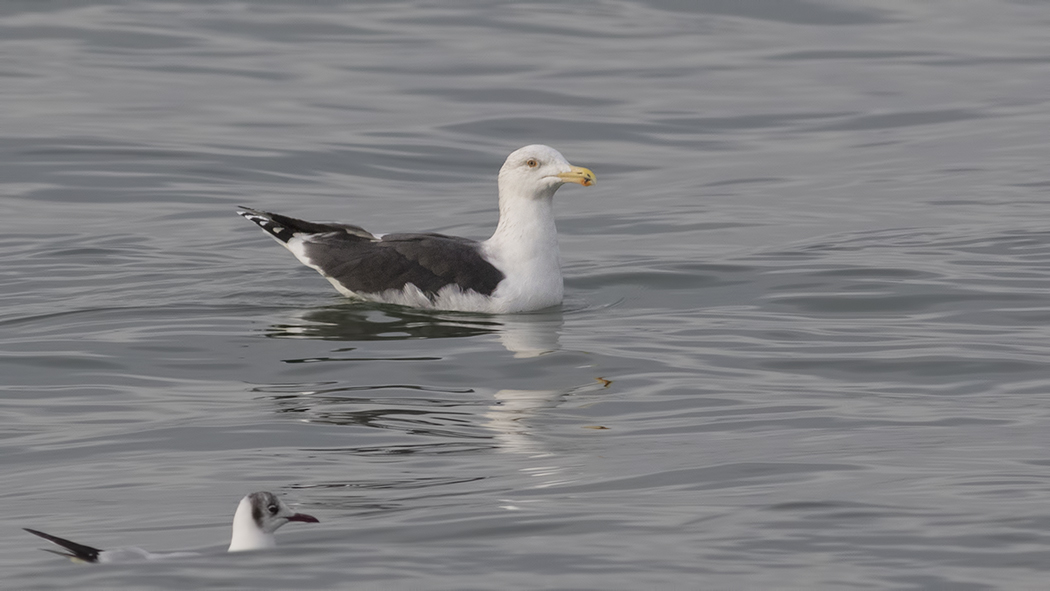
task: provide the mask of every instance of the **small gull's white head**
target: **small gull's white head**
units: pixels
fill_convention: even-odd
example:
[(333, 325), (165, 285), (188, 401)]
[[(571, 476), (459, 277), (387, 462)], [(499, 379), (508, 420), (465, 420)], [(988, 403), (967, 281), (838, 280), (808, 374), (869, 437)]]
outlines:
[(557, 188), (566, 183), (576, 183), (586, 186), (593, 185), (596, 181), (594, 173), (588, 169), (571, 165), (557, 150), (548, 146), (536, 144), (523, 147), (510, 154), (499, 172), (498, 179), (499, 192), (501, 201), (507, 198), (518, 197), (537, 199), (552, 197)]
[(231, 542), (228, 551), (232, 552), (270, 548), (276, 545), (274, 532), (289, 521), (317, 523), (317, 519), (312, 516), (295, 512), (271, 492), (256, 492), (248, 495), (241, 500), (234, 517)]

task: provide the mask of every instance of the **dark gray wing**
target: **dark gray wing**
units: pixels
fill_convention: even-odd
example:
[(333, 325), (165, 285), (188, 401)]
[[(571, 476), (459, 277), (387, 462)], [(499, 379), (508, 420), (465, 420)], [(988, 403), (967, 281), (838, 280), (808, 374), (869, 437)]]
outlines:
[(505, 275), (482, 256), (477, 241), (438, 234), (392, 234), (383, 236), (381, 240), (366, 240), (340, 231), (310, 236), (304, 246), (305, 252), (316, 266), (350, 290), (357, 293), (377, 293), (392, 289), (402, 289), (410, 282), (432, 299), (441, 288), (454, 283), (465, 291), (469, 289), (486, 296), (491, 295)]
[(46, 551), (91, 563), (97, 562), (100, 554), (101, 550), (74, 542), (36, 530), (28, 528), (22, 528), (26, 531), (51, 542), (67, 550), (69, 553), (50, 550)]
[(240, 214), (284, 244), (297, 235), (304, 240), (303, 247), (312, 264), (353, 292), (365, 294), (379, 293), (391, 289), (402, 289), (410, 282), (432, 299), (443, 286), (454, 284), (465, 290), (469, 289), (486, 296), (491, 295), (505, 275), (481, 255), (478, 242), (464, 238), (435, 234), (391, 234), (378, 238), (360, 227), (346, 224), (310, 222), (278, 214), (242, 207)]

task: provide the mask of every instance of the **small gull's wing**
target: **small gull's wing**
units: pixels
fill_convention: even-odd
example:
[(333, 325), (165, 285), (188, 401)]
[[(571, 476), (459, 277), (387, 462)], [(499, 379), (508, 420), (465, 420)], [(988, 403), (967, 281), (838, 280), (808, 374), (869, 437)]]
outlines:
[(36, 530), (28, 528), (22, 528), (26, 531), (51, 542), (67, 550), (69, 552), (63, 552), (47, 549), (44, 550), (50, 552), (85, 562), (91, 563), (98, 562), (100, 554), (102, 550), (74, 542)]

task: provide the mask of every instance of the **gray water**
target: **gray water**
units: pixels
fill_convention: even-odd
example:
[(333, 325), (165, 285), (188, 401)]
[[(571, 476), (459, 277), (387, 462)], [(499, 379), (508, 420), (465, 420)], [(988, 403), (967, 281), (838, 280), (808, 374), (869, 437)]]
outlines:
[[(421, 2), (6, 2), (0, 5), (0, 333), (0, 573), (10, 589), (1038, 589), (1050, 580), (1050, 174), (1050, 3), (1033, 1), (597, 0), (571, 3)], [(568, 295), (561, 309), (505, 317), (425, 312), (349, 302), (234, 211), (239, 204), (378, 230), (432, 230), (484, 239), (495, 225), (495, 174), (508, 152), (535, 141), (552, 145), (598, 175), (597, 187), (566, 186), (555, 197)], [(322, 522), (283, 528), (280, 552), (224, 554), (236, 501), (253, 490), (273, 490)], [(201, 557), (161, 563), (87, 567), (48, 554), (20, 527), (32, 527), (103, 548), (131, 544), (154, 550), (199, 549)]]

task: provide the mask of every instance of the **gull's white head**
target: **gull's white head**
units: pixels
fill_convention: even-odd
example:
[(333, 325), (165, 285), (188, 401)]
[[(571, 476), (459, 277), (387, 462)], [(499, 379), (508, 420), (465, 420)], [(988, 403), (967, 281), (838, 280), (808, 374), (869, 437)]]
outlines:
[(559, 187), (566, 183), (576, 183), (586, 186), (593, 185), (596, 181), (594, 173), (588, 169), (571, 165), (558, 151), (548, 146), (536, 144), (523, 147), (510, 154), (499, 172), (498, 180), (500, 197), (518, 196), (535, 199), (550, 198)]
[(312, 516), (295, 512), (271, 492), (256, 492), (248, 495), (241, 500), (234, 517), (231, 543), (228, 551), (256, 550), (275, 546), (274, 532), (289, 521), (317, 523), (317, 519)]

